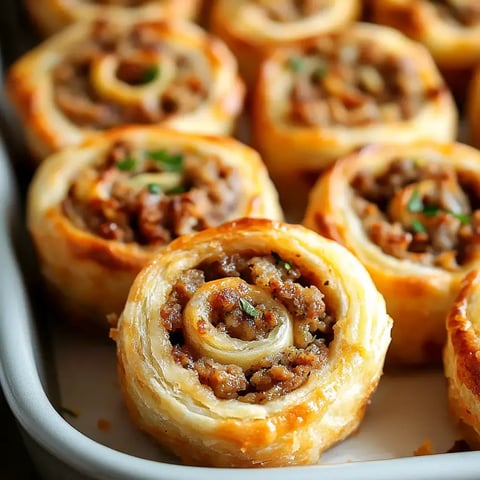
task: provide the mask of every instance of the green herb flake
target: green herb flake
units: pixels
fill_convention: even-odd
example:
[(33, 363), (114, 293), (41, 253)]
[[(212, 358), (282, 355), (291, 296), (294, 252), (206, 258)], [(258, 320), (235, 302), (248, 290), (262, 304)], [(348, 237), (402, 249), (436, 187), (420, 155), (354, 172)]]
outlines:
[(165, 171), (182, 173), (183, 167), (183, 155), (179, 154), (172, 154), (164, 150), (157, 150), (155, 151), (150, 151), (146, 152), (147, 156), (156, 162), (160, 163)]
[(271, 252), (271, 253), (277, 264), (278, 265), (284, 268), (286, 269), (284, 270), (290, 271), (292, 267), (291, 263), (287, 262), (288, 261), (283, 260), (279, 254), (275, 252)]
[(418, 189), (415, 189), (412, 194), (407, 205), (407, 208), (409, 212), (422, 212), (424, 209), (424, 205)]
[(429, 218), (436, 216), (441, 210), (441, 208), (437, 206), (431, 205), (425, 205), (423, 208), (422, 213), (427, 217), (431, 217)]
[(259, 313), (257, 309), (249, 302), (243, 298), (239, 298), (239, 300), (240, 306), (243, 312), (253, 318), (259, 317)]
[(328, 69), (326, 65), (327, 64), (321, 63), (315, 69), (312, 73), (312, 80), (315, 82), (320, 82), (328, 73)]
[(414, 219), (411, 224), (413, 231), (417, 233), (426, 233), (426, 231), (427, 231), (425, 227), (419, 220), (415, 219)]
[(290, 57), (288, 61), (288, 66), (292, 71), (296, 72), (300, 72), (304, 67), (304, 63), (302, 59), (297, 57)]
[(149, 193), (154, 194), (159, 194), (161, 191), (162, 190), (160, 185), (157, 183), (151, 183), (147, 185), (147, 190), (148, 188)]
[(116, 165), (117, 168), (122, 171), (128, 171), (132, 170), (136, 167), (137, 163), (136, 159), (133, 157), (127, 157), (117, 162)]
[(471, 220), (470, 216), (466, 214), (456, 213), (452, 212), (448, 212), (456, 218), (462, 223), (460, 224), (466, 225), (470, 224)]
[(66, 407), (61, 406), (59, 409), (59, 413), (62, 415), (67, 415), (71, 417), (76, 418), (78, 417), (78, 414), (73, 410)]
[(176, 194), (180, 194), (184, 193), (188, 191), (188, 187), (187, 187), (183, 185), (179, 185), (167, 191), (166, 193), (170, 195)]
[(157, 78), (160, 72), (160, 71), (159, 67), (155, 65), (150, 65), (144, 72), (141, 79), (141, 84), (146, 84), (151, 82)]

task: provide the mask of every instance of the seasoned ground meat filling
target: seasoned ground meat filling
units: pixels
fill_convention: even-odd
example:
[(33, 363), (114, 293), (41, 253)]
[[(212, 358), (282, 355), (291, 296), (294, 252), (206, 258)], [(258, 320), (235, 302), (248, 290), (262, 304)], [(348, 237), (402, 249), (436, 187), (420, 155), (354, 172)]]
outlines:
[(148, 3), (153, 3), (154, 0), (83, 0), (87, 3), (91, 3), (109, 6), (135, 7)]
[(84, 168), (72, 184), (63, 203), (63, 211), (76, 226), (106, 239), (127, 243), (134, 242), (143, 245), (162, 245), (181, 235), (218, 225), (227, 220), (237, 204), (241, 190), (239, 173), (234, 168), (224, 165), (216, 157), (206, 157), (194, 152), (180, 152), (163, 150), (143, 151), (128, 144), (119, 142), (112, 147), (103, 160)]
[(457, 25), (459, 24), (468, 27), (474, 26), (480, 23), (480, 3), (476, 0), (428, 0), (436, 9), (438, 13), (443, 20), (451, 22)]
[[(325, 365), (328, 353), (328, 346), (333, 338), (333, 326), (335, 321), (325, 302), (323, 293), (306, 279), (295, 265), (285, 261), (274, 252), (264, 256), (252, 256), (245, 254), (226, 256), (219, 261), (203, 263), (196, 268), (185, 272), (176, 283), (160, 313), (161, 322), (169, 333), (174, 360), (185, 368), (195, 371), (201, 383), (211, 388), (218, 398), (239, 400), (251, 403), (261, 403), (274, 399), (303, 385), (312, 371), (320, 369)], [(203, 284), (226, 276), (241, 278), (249, 284), (262, 288), (285, 308), (293, 321), (293, 344), (283, 351), (265, 358), (256, 364), (244, 370), (239, 365), (225, 364), (197, 354), (184, 338), (182, 314), (187, 303)], [(245, 296), (241, 290), (225, 289), (214, 294), (210, 302), (211, 314), (210, 321), (216, 328), (232, 337), (247, 341), (265, 338), (277, 324), (276, 312), (260, 304), (245, 303)]]
[(330, 4), (332, 3), (332, 0), (257, 0), (256, 4), (264, 8), (270, 19), (280, 23), (285, 23), (297, 21), (315, 14), (326, 8)]
[(291, 107), (288, 113), (289, 121), (299, 125), (325, 127), (335, 125), (353, 127), (382, 122), (392, 122), (410, 119), (418, 113), (427, 98), (432, 98), (439, 94), (439, 89), (426, 91), (421, 81), (418, 69), (413, 59), (384, 51), (381, 44), (353, 38), (346, 33), (335, 33), (328, 35), (287, 60), (286, 68), (292, 72), (293, 80), (290, 96)]
[[(163, 30), (162, 24), (138, 23), (127, 32), (121, 32), (114, 24), (103, 21), (99, 21), (94, 24), (90, 37), (53, 70), (54, 99), (58, 107), (71, 122), (81, 127), (101, 130), (124, 124), (146, 124), (159, 122), (170, 116), (195, 111), (208, 96), (208, 88), (211, 78), (210, 68), (206, 59), (198, 54), (161, 37)], [(127, 86), (143, 88), (152, 82), (156, 82), (166, 78), (166, 84), (158, 87), (158, 99), (139, 95), (140, 100), (130, 98), (126, 104), (115, 101), (114, 97), (97, 86), (92, 75), (94, 67), (110, 58), (117, 59), (116, 79)]]
[(425, 265), (438, 266), (447, 270), (454, 270), (480, 253), (480, 182), (466, 171), (456, 171), (442, 162), (411, 158), (399, 158), (393, 160), (382, 174), (375, 175), (368, 171), (360, 172), (353, 180), (352, 184), (354, 191), (353, 206), (371, 240), (379, 246), (385, 253), (401, 259), (408, 259)]

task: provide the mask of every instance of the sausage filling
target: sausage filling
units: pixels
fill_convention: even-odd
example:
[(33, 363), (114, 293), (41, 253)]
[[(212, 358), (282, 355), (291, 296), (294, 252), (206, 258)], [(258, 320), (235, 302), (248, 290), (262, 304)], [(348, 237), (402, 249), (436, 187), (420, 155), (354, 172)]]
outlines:
[(411, 158), (397, 158), (392, 161), (384, 172), (376, 175), (368, 171), (359, 172), (352, 181), (354, 191), (353, 206), (371, 240), (379, 246), (385, 253), (400, 259), (406, 259), (430, 266), (435, 266), (452, 271), (458, 268), (480, 254), (480, 181), (467, 171), (456, 171), (452, 168), (437, 161)]
[[(188, 113), (197, 109), (207, 98), (211, 75), (210, 68), (206, 59), (192, 50), (188, 50), (163, 37), (166, 28), (160, 23), (138, 23), (127, 32), (120, 32), (114, 24), (103, 21), (97, 21), (92, 28), (91, 35), (53, 70), (54, 99), (57, 106), (72, 123), (81, 127), (101, 130), (124, 124), (147, 124), (160, 122), (171, 116)], [(156, 99), (143, 98), (139, 101), (131, 100), (125, 103), (116, 102), (105, 93), (100, 92), (91, 81), (92, 66), (107, 55), (112, 55), (119, 61), (116, 76), (119, 81), (133, 88), (137, 87), (142, 88), (160, 79), (165, 73), (162, 69), (162, 63), (168, 62), (174, 70), (174, 79), (163, 86)]]
[(436, 9), (437, 13), (444, 21), (451, 22), (456, 25), (459, 25), (467, 27), (471, 27), (480, 23), (480, 3), (476, 0), (430, 0), (430, 2)]
[(255, 3), (264, 9), (270, 19), (276, 22), (283, 23), (294, 22), (313, 15), (323, 10), (331, 4), (332, 0), (260, 0)]
[(296, 125), (325, 127), (333, 125), (352, 127), (362, 126), (380, 122), (393, 122), (411, 119), (419, 112), (427, 99), (433, 98), (439, 94), (439, 88), (426, 91), (414, 59), (385, 51), (380, 44), (376, 44), (371, 41), (355, 39), (344, 33), (335, 33), (324, 36), (313, 45), (287, 58), (286, 67), (292, 72), (293, 78), (290, 93), (290, 108), (287, 114), (290, 122)]
[(78, 227), (108, 240), (154, 246), (165, 244), (178, 236), (202, 230), (229, 220), (241, 197), (241, 187), (239, 171), (220, 162), (218, 158), (202, 156), (198, 153), (161, 150), (143, 151), (127, 143), (117, 142), (103, 160), (84, 168), (72, 184), (62, 205), (64, 214)]
[[(186, 368), (194, 371), (202, 384), (212, 389), (217, 397), (223, 399), (236, 399), (250, 403), (262, 403), (279, 397), (303, 385), (313, 370), (321, 369), (327, 360), (328, 346), (333, 338), (333, 328), (335, 321), (324, 300), (324, 295), (318, 288), (305, 278), (294, 264), (284, 261), (276, 253), (263, 256), (233, 255), (214, 262), (201, 264), (197, 268), (185, 272), (174, 285), (166, 303), (160, 313), (162, 323), (170, 335), (173, 356), (176, 362)], [(262, 288), (285, 307), (293, 321), (293, 345), (280, 353), (267, 357), (246, 370), (237, 365), (219, 363), (215, 360), (197, 355), (184, 339), (182, 317), (183, 310), (198, 288), (206, 282), (225, 277), (240, 277), (248, 283)], [(216, 328), (232, 337), (248, 341), (264, 338), (276, 325), (275, 311), (262, 305), (251, 304), (247, 307), (240, 291), (232, 289), (227, 289), (217, 293), (211, 300), (212, 313), (210, 321)]]

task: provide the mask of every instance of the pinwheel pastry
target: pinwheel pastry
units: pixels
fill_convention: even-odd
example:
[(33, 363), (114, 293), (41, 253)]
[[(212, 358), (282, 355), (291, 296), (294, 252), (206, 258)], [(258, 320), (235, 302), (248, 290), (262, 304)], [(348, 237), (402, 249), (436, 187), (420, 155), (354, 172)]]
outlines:
[(102, 16), (110, 18), (117, 18), (121, 16), (136, 15), (142, 15), (144, 19), (165, 18), (169, 19), (176, 18), (194, 18), (198, 12), (201, 0), (26, 0), (27, 8), (39, 29), (46, 35), (52, 34), (72, 23), (79, 20), (88, 20), (97, 19)]
[(465, 274), (472, 269), (480, 266), (480, 152), (468, 146), (457, 143), (443, 144), (425, 142), (406, 146), (372, 146), (339, 161), (319, 180), (312, 192), (304, 223), (309, 227), (339, 242), (351, 250), (366, 267), (386, 301), (388, 312), (394, 320), (391, 345), (387, 359), (392, 363), (416, 365), (439, 362), (441, 350), (445, 340), (445, 319)]
[(23, 57), (12, 67), (7, 80), (9, 94), (25, 126), (29, 143), (34, 154), (41, 159), (52, 152), (68, 145), (79, 143), (92, 132), (126, 124), (157, 124), (184, 131), (214, 134), (229, 133), (242, 105), (244, 87), (237, 74), (236, 61), (225, 45), (194, 25), (185, 23), (139, 20), (137, 15), (132, 15), (111, 20), (79, 22), (56, 35)]
[(58, 305), (68, 312), (73, 322), (85, 325), (87, 329), (96, 325), (107, 327), (105, 316), (110, 313), (120, 313), (133, 278), (152, 255), (162, 249), (174, 238), (244, 216), (280, 219), (281, 215), (275, 190), (257, 153), (251, 149), (231, 139), (173, 132), (151, 127), (124, 127), (99, 134), (79, 146), (69, 148), (46, 159), (37, 171), (29, 190), (28, 211), (28, 225), (38, 252), (43, 273)]
[(360, 12), (360, 0), (217, 0), (214, 4), (211, 16), (211, 22), (212, 30), (220, 36), (227, 43), (238, 59), (242, 74), (249, 84), (253, 83), (261, 59), (275, 47), (288, 45), (299, 40), (340, 28), (355, 21)]
[(479, 331), (480, 311), (480, 271), (476, 270), (469, 273), (463, 282), (456, 300), (449, 313), (447, 320), (447, 341), (444, 353), (444, 364), (445, 372), (448, 382), (448, 396), (451, 411), (461, 424), (464, 436), (468, 442), (469, 446), (476, 449), (480, 448), (480, 386), (478, 373), (480, 369), (480, 361), (478, 353), (480, 349)]
[(356, 429), (379, 379), (390, 337), (391, 320), (386, 313), (384, 301), (364, 268), (345, 248), (299, 225), (291, 225), (260, 219), (242, 219), (219, 227), (183, 237), (173, 242), (136, 277), (116, 330), (111, 333), (117, 344), (119, 372), (126, 403), (136, 424), (178, 455), (185, 464), (227, 467), (260, 467), (316, 463), (321, 452)]
[(281, 199), (289, 210), (291, 204), (304, 207), (306, 194), (317, 178), (318, 174), (338, 158), (365, 144), (385, 141), (402, 144), (421, 139), (449, 140), (455, 138), (457, 114), (453, 100), (429, 54), (423, 47), (390, 28), (366, 24), (358, 24), (342, 31), (323, 35), (288, 49), (279, 49), (263, 63), (258, 82), (254, 104), (253, 131), (255, 142), (280, 192)]
[(438, 65), (443, 69), (470, 69), (480, 61), (480, 2), (476, 0), (374, 0), (374, 17), (376, 21), (398, 29), (414, 39), (424, 44), (429, 49)]

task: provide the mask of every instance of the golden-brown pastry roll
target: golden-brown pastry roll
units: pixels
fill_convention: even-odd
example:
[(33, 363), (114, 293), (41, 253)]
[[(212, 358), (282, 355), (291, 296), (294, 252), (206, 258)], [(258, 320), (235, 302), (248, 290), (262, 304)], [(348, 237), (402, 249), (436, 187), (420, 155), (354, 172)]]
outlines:
[(256, 1), (248, 0), (216, 0), (212, 9), (211, 20), (212, 30), (222, 38), (230, 47), (239, 61), (241, 73), (250, 85), (253, 83), (261, 59), (276, 47), (288, 45), (294, 42), (343, 27), (355, 21), (360, 13), (360, 0), (260, 0)]
[(374, 142), (390, 142), (403, 144), (422, 139), (453, 140), (456, 134), (457, 111), (452, 98), (427, 51), (398, 32), (387, 27), (365, 24), (357, 24), (344, 30), (320, 36), (289, 49), (279, 49), (263, 63), (254, 100), (253, 131), (255, 142), (280, 192), (281, 199), (288, 210), (293, 206), (300, 210), (305, 207), (307, 193), (317, 178), (318, 174), (338, 158), (363, 145)]
[(478, 353), (480, 349), (479, 329), (480, 315), (480, 271), (476, 270), (469, 273), (464, 280), (457, 297), (448, 315), (446, 326), (447, 330), (447, 340), (443, 355), (445, 372), (448, 382), (448, 394), (450, 409), (453, 415), (461, 424), (464, 436), (472, 448), (480, 448), (480, 382), (478, 373), (480, 369), (480, 361)]
[(107, 328), (106, 315), (111, 312), (120, 313), (133, 278), (149, 259), (176, 237), (246, 216), (278, 219), (282, 217), (275, 190), (257, 153), (232, 139), (180, 133), (149, 127), (125, 127), (98, 134), (79, 146), (68, 148), (46, 159), (37, 171), (29, 190), (28, 203), (28, 224), (39, 256), (41, 268), (56, 301), (74, 323)]
[(111, 332), (117, 344), (119, 374), (127, 406), (136, 425), (174, 452), (185, 464), (224, 467), (268, 467), (316, 463), (322, 451), (344, 438), (357, 428), (381, 374), (384, 357), (390, 338), (391, 320), (386, 313), (384, 301), (364, 268), (346, 249), (301, 226), (259, 219), (243, 219), (178, 239), (153, 260), (136, 278), (116, 329)]
[(35, 23), (44, 35), (50, 35), (60, 30), (73, 22), (81, 20), (92, 20), (102, 17), (114, 19), (131, 15), (140, 15), (147, 19), (164, 18), (168, 19), (177, 18), (192, 18), (197, 15), (200, 5), (200, 0), (26, 0), (26, 6)]
[(469, 143), (472, 143), (475, 147), (480, 147), (480, 64), (474, 71), (469, 87), (466, 99), (466, 104), (465, 109), (468, 122), (468, 129)]
[(77, 144), (93, 132), (127, 124), (156, 124), (183, 131), (213, 134), (228, 134), (242, 106), (244, 87), (237, 74), (236, 60), (225, 45), (195, 25), (181, 22), (143, 21), (133, 14), (109, 20), (79, 22), (67, 28), (21, 58), (10, 70), (7, 81), (9, 95), (25, 127), (29, 146), (39, 160), (50, 153), (68, 145)]
[(480, 2), (476, 0), (373, 0), (375, 21), (394, 27), (427, 47), (440, 67), (450, 69), (466, 68), (470, 69), (480, 61)]
[(447, 82), (461, 105), (466, 101), (466, 94), (473, 69), (480, 61), (480, 2), (476, 0), (374, 0), (374, 20), (398, 29), (413, 39), (422, 43), (428, 48)]
[(304, 221), (305, 225), (346, 246), (366, 266), (379, 290), (385, 297), (388, 312), (394, 320), (391, 345), (387, 358), (392, 364), (417, 365), (439, 362), (445, 338), (445, 319), (457, 292), (461, 281), (467, 272), (480, 266), (480, 152), (468, 146), (457, 143), (438, 144), (431, 141), (409, 145), (371, 146), (340, 160), (319, 179), (312, 192)]

